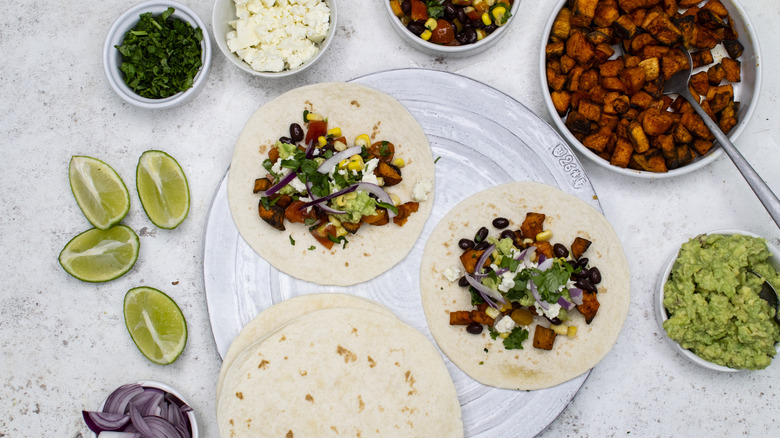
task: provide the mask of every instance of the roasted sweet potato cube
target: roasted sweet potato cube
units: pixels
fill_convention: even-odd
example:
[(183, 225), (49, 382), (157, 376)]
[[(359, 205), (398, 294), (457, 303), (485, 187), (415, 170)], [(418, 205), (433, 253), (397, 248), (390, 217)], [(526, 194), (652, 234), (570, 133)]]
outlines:
[(397, 215), (393, 217), (393, 221), (396, 225), (403, 226), (408, 220), (409, 216), (413, 213), (418, 211), (419, 207), (419, 203), (410, 201), (396, 206), (398, 211)]
[(650, 146), (649, 141), (639, 122), (634, 120), (635, 121), (630, 122), (626, 132), (629, 140), (632, 144), (635, 152), (640, 153), (646, 152)]
[(608, 43), (611, 41), (611, 37), (606, 33), (600, 30), (592, 30), (586, 34), (586, 38), (593, 44), (597, 46), (601, 44)]
[(644, 59), (639, 56), (635, 55), (627, 55), (624, 59), (625, 64), (625, 68), (628, 68), (637, 67), (642, 60), (642, 59)]
[(693, 63), (693, 68), (698, 68), (713, 63), (714, 61), (711, 50), (705, 49), (704, 50), (700, 50), (690, 53)]
[(725, 71), (725, 76), (726, 80), (733, 83), (737, 83), (741, 81), (741, 65), (740, 61), (729, 58), (721, 58), (721, 65)]
[(565, 7), (560, 10), (553, 23), (551, 31), (551, 39), (554, 41), (563, 41), (568, 40), (571, 29), (571, 10)]
[(473, 321), (484, 325), (493, 326), (495, 321), (494, 318), (487, 315), (484, 310), (473, 310), (470, 312), (470, 316)]
[(372, 225), (377, 226), (381, 226), (389, 223), (389, 216), (386, 209), (382, 208), (376, 208), (376, 212), (374, 215), (366, 216), (362, 217), (363, 222)]
[(352, 223), (353, 222), (342, 221), (341, 223), (342, 227), (352, 234), (355, 234), (359, 229), (362, 226), (363, 222), (361, 219), (360, 221)]
[(589, 120), (597, 122), (601, 118), (602, 109), (600, 105), (596, 104), (589, 99), (580, 99), (578, 107), (578, 111), (581, 115)]
[(691, 144), (692, 148), (700, 155), (704, 155), (711, 149), (713, 145), (712, 141), (705, 140), (701, 138), (696, 138)]
[(678, 58), (674, 56), (666, 56), (661, 59), (661, 76), (665, 82), (676, 73), (682, 70), (687, 67), (687, 58), (684, 63)]
[(626, 86), (623, 81), (620, 77), (603, 77), (601, 81), (601, 86), (605, 89), (609, 91), (617, 91), (623, 94), (626, 94), (627, 90)]
[(710, 11), (719, 17), (722, 18), (728, 17), (729, 14), (728, 11), (721, 2), (720, 0), (709, 0), (702, 6), (702, 10)]
[(704, 123), (701, 117), (697, 114), (693, 112), (686, 112), (682, 114), (681, 123), (685, 128), (695, 136), (707, 140), (712, 140), (714, 137)]
[(600, 306), (596, 293), (591, 292), (583, 291), (583, 302), (581, 305), (577, 305), (576, 308), (582, 315), (584, 317), (587, 324), (590, 324), (596, 315)]
[(610, 114), (623, 114), (627, 112), (630, 108), (630, 101), (629, 97), (625, 94), (613, 91), (606, 94), (604, 100), (603, 112)]
[(599, 70), (599, 74), (603, 77), (617, 77), (624, 67), (624, 59), (621, 57), (615, 59), (606, 61), (598, 66)]
[(449, 315), (449, 320), (450, 318), (449, 325), (468, 325), (474, 322), (471, 316), (471, 311), (451, 311)]
[(655, 99), (651, 96), (644, 90), (641, 90), (631, 96), (630, 100), (630, 104), (635, 107), (640, 108), (644, 110), (650, 107), (653, 103)]
[(611, 58), (615, 53), (615, 49), (608, 43), (601, 43), (596, 45), (594, 55), (594, 61), (597, 63), (601, 63), (605, 62)]
[(564, 53), (560, 58), (560, 72), (566, 75), (571, 71), (571, 69), (577, 65), (577, 61)]
[(672, 135), (676, 143), (687, 144), (693, 141), (693, 136), (682, 124), (678, 123), (674, 126), (672, 131)]
[(625, 48), (629, 53), (634, 54), (640, 54), (646, 46), (650, 46), (657, 45), (658, 41), (649, 33), (638, 33), (635, 37), (629, 40), (624, 40), (623, 44)]
[(671, 128), (674, 122), (674, 120), (670, 114), (666, 111), (662, 111), (656, 108), (650, 108), (645, 111), (645, 115), (642, 119), (642, 128), (646, 135), (653, 136), (658, 136), (667, 133)]
[(553, 248), (552, 244), (547, 241), (535, 241), (531, 244), (536, 247), (537, 254), (541, 254), (548, 258), (554, 258)]
[(700, 26), (694, 24), (696, 27), (694, 34), (694, 38), (692, 42), (694, 47), (701, 49), (712, 49), (722, 40), (713, 30)]
[(570, 37), (566, 41), (566, 54), (581, 63), (586, 64), (591, 60), (595, 53), (594, 46), (585, 36), (582, 32), (573, 32)]
[(713, 113), (717, 113), (724, 109), (734, 98), (733, 86), (730, 83), (716, 87), (710, 87), (706, 96), (707, 101)]
[(661, 4), (663, 12), (667, 14), (667, 15), (671, 17), (675, 15), (678, 11), (679, 7), (677, 1), (678, 0), (662, 0)]
[(552, 329), (539, 325), (537, 325), (535, 329), (532, 344), (534, 348), (546, 350), (552, 350), (555, 341), (556, 333)]
[(646, 75), (645, 70), (641, 67), (634, 67), (630, 68), (626, 68), (621, 71), (619, 75), (626, 87), (626, 94), (632, 95), (642, 89), (646, 82)]
[(565, 85), (568, 77), (564, 74), (556, 72), (554, 69), (548, 66), (546, 69), (546, 74), (547, 78), (548, 86), (553, 90), (559, 91), (563, 89)]
[(384, 182), (384, 186), (392, 186), (397, 184), (401, 182), (402, 180), (401, 172), (399, 168), (389, 163), (380, 160), (378, 165), (374, 171), (374, 174), (378, 177), (383, 178)]
[(602, 116), (598, 123), (600, 130), (603, 129), (610, 132), (614, 132), (615, 129), (619, 123), (620, 119), (618, 115), (607, 114), (602, 111)]
[(599, 84), (599, 74), (597, 70), (593, 68), (586, 70), (581, 74), (579, 82), (579, 90), (584, 91), (590, 91), (594, 87)]
[(544, 230), (544, 222), (546, 215), (541, 213), (527, 212), (524, 220), (520, 228), (522, 234), (525, 238), (529, 238), (535, 240), (537, 235)]
[(608, 132), (597, 131), (597, 132), (587, 135), (582, 141), (584, 146), (597, 152), (600, 152), (605, 150), (613, 135), (615, 135)]
[(706, 112), (710, 119), (717, 122), (717, 117), (715, 113), (712, 110), (710, 106), (710, 102), (706, 100), (702, 100), (700, 103), (701, 108)]
[(630, 167), (653, 172), (667, 172), (668, 170), (663, 156), (658, 149), (650, 149), (643, 153), (634, 153), (629, 164)]
[[(477, 263), (484, 252), (484, 250), (480, 250), (468, 249), (463, 252), (460, 257), (461, 262), (465, 270), (470, 274), (474, 274), (476, 268)], [(490, 261), (488, 256), (488, 260), (485, 261), (485, 266), (489, 266)]]
[(565, 53), (565, 44), (562, 40), (557, 42), (553, 42), (546, 45), (545, 50), (546, 55), (548, 59), (551, 58), (555, 58), (559, 57)]
[(691, 76), (690, 85), (698, 94), (702, 95), (706, 95), (710, 87), (707, 72), (701, 71)]
[(739, 58), (743, 54), (744, 47), (737, 39), (726, 39), (722, 42), (730, 58), (735, 59)]
[(683, 8), (690, 8), (695, 6), (702, 1), (700, 0), (699, 1), (693, 0), (678, 0), (678, 7)]
[(614, 30), (615, 36), (622, 39), (628, 39), (633, 38), (637, 31), (637, 26), (634, 22), (629, 15), (625, 14), (620, 16), (613, 22), (612, 27)]
[(669, 46), (673, 46), (682, 41), (682, 33), (672, 22), (666, 14), (662, 12), (656, 12), (654, 11), (647, 14), (643, 23), (642, 27), (658, 41), (663, 44)]
[(691, 150), (687, 144), (680, 144), (675, 146), (675, 157), (666, 158), (667, 168), (672, 169), (678, 168), (690, 163), (693, 158), (693, 154)]
[(590, 120), (584, 117), (576, 111), (572, 110), (567, 116), (566, 121), (566, 125), (569, 130), (573, 133), (586, 135), (590, 133)]
[(592, 242), (584, 237), (576, 236), (574, 240), (570, 246), (571, 250), (571, 254), (574, 260), (578, 260), (589, 248)]
[(670, 157), (676, 157), (675, 145), (673, 137), (670, 135), (661, 134), (663, 135), (658, 135), (652, 138), (651, 146), (660, 150), (664, 156), (665, 160), (669, 161)]
[(564, 116), (567, 112), (571, 103), (571, 94), (567, 91), (552, 91), (551, 94), (551, 99), (557, 111), (560, 116)]
[(658, 58), (659, 60), (663, 58), (668, 54), (671, 49), (669, 47), (661, 45), (650, 45), (643, 47), (638, 56), (642, 57), (640, 59)]
[(566, 82), (564, 86), (565, 89), (572, 92), (580, 90), (579, 84), (580, 82), (580, 78), (585, 69), (579, 64), (573, 67), (569, 72), (566, 78)]
[(589, 89), (588, 96), (592, 102), (603, 105), (605, 96), (609, 92), (599, 85)]
[(616, 2), (609, 2), (599, 1), (593, 18), (592, 24), (597, 27), (609, 27), (621, 15)]
[(254, 182), (253, 193), (257, 193), (261, 191), (264, 191), (270, 188), (273, 184), (273, 182), (267, 178), (257, 178)]
[(634, 10), (641, 9), (645, 9), (650, 8), (660, 3), (661, 0), (619, 0), (618, 3), (621, 9), (629, 13), (633, 12)]
[(574, 26), (585, 27), (590, 26), (595, 14), (596, 9), (598, 4), (598, 0), (574, 0), (572, 6), (571, 24)]
[(711, 85), (715, 86), (720, 84), (722, 80), (726, 78), (726, 72), (721, 63), (719, 63), (710, 67), (707, 71), (708, 80)]
[(643, 23), (648, 12), (648, 10), (643, 8), (639, 8), (641, 9), (636, 9), (632, 11), (628, 14), (634, 24), (639, 28)]
[(642, 68), (645, 74), (645, 81), (652, 81), (656, 80), (659, 76), (660, 72), (660, 63), (658, 57), (651, 57), (641, 61), (638, 65), (638, 67)]
[(258, 204), (258, 210), (260, 218), (273, 227), (281, 231), (285, 231), (284, 220), (284, 215), (285, 211), (284, 207), (274, 204), (268, 204), (266, 209), (263, 202), (262, 199)]
[(624, 168), (628, 165), (630, 158), (633, 153), (633, 146), (629, 140), (622, 138), (617, 138), (615, 150), (613, 152), (610, 158), (610, 164), (620, 167)]
[(737, 123), (737, 113), (739, 106), (739, 102), (731, 101), (728, 106), (721, 111), (720, 118), (718, 122), (721, 129), (724, 133), (728, 133)]

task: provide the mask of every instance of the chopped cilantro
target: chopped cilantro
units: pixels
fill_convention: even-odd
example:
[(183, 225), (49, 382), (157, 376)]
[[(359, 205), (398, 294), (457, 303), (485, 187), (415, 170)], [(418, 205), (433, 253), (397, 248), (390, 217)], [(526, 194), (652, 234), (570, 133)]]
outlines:
[(308, 249), (309, 250), (314, 250), (316, 249), (315, 245), (311, 245)]
[(292, 245), (294, 246), (295, 245), (295, 241), (292, 236), (293, 235), (289, 235), (289, 239), (291, 244)]
[(529, 338), (529, 334), (528, 330), (522, 327), (515, 327), (510, 333), (508, 337), (504, 339), (503, 343), (504, 347), (508, 350), (513, 349), (523, 349), (522, 342)]
[(376, 205), (379, 207), (384, 208), (391, 211), (395, 214), (398, 214), (398, 208), (394, 206), (385, 202), (377, 201)]
[(339, 236), (337, 239), (334, 235), (328, 234), (327, 236), (329, 240), (333, 242), (338, 244), (342, 244), (342, 248), (343, 250), (348, 242), (348, 240), (343, 236)]
[(434, 164), (435, 164), (443, 157), (439, 156), (434, 160)]
[(383, 140), (380, 147), (379, 152), (381, 156), (385, 157), (390, 155), (389, 146), (388, 147), (388, 142)]
[(442, 0), (427, 0), (426, 3), (429, 17), (436, 19), (444, 17), (444, 8)]
[(491, 326), (488, 326), (489, 332), (491, 339), (495, 340), (498, 336), (499, 334), (500, 333)]

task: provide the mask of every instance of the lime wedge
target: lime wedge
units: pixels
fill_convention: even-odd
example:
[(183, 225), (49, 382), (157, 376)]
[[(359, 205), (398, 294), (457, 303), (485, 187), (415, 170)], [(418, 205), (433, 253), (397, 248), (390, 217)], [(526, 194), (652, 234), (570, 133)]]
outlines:
[(139, 238), (133, 230), (126, 226), (119, 225), (106, 230), (93, 228), (78, 235), (69, 241), (59, 255), (59, 262), (66, 272), (83, 281), (90, 282), (104, 282), (120, 277), (133, 267), (137, 259), (139, 251)]
[(136, 181), (137, 189), (141, 203), (149, 219), (159, 228), (172, 229), (178, 226), (187, 216), (190, 205), (190, 200), (188, 184), (183, 170), (174, 158), (162, 151), (151, 150), (143, 153), (139, 159), (136, 171)]
[(88, 220), (96, 227), (102, 230), (106, 230), (119, 223), (128, 213), (130, 206), (130, 199), (128, 191), (124, 183), (116, 171), (103, 161), (87, 156), (72, 156), (69, 165), (69, 179), (72, 192), (80, 208)]
[(134, 342), (140, 351), (152, 362), (163, 365), (173, 363), (182, 352), (186, 344), (187, 338), (187, 330), (186, 321), (178, 305), (166, 294), (156, 289), (149, 287), (137, 287), (128, 291), (124, 299), (124, 316), (126, 326)]

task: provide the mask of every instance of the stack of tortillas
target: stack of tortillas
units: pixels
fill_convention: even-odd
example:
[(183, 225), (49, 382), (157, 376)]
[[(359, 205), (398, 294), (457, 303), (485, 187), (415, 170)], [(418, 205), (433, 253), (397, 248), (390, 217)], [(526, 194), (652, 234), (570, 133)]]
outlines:
[(441, 356), (425, 336), (393, 315), (387, 308), (368, 300), (345, 294), (315, 294), (301, 296), (284, 301), (262, 312), (242, 329), (226, 354), (217, 385), (217, 417), (221, 438), (233, 438), (266, 436), (283, 437), (356, 436), (463, 437), (463, 428), (460, 405), (454, 385)]

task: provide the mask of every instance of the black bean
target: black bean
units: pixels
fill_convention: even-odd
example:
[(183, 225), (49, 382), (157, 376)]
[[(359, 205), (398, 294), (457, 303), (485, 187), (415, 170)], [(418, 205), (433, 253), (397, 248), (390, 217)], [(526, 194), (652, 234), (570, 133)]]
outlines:
[(560, 243), (556, 243), (553, 247), (553, 252), (556, 257), (559, 257), (564, 258), (569, 256), (569, 251), (566, 247), (566, 246)]
[(469, 44), (473, 43), (477, 41), (477, 36), (476, 32), (473, 27), (469, 26), (471, 25), (465, 25), (463, 31), (458, 35), (462, 35), (462, 39), (466, 42), (463, 44)]
[(420, 20), (415, 20), (417, 21), (410, 21), (407, 26), (407, 29), (417, 36), (420, 36), (426, 29), (424, 25), (424, 21)]
[(483, 329), (483, 325), (476, 322), (473, 322), (466, 327), (467, 332), (471, 334), (477, 335), (482, 333)]
[[(578, 278), (582, 278), (589, 279), (590, 275), (589, 270), (587, 269), (581, 269), (581, 270), (575, 273), (574, 276), (574, 277)], [(579, 268), (579, 266), (575, 266), (578, 268)]]
[(291, 139), (295, 142), (299, 142), (303, 140), (304, 138), (304, 132), (301, 126), (297, 123), (292, 123), (289, 128), (290, 134)]
[(597, 267), (594, 266), (589, 269), (589, 279), (592, 284), (596, 285), (600, 283), (602, 279), (600, 271)]
[(510, 230), (504, 230), (500, 235), (500, 239), (509, 238), (513, 240), (516, 238), (514, 231)]
[(459, 240), (458, 244), (459, 248), (463, 250), (467, 250), (473, 248), (474, 248), (475, 244), (472, 240), (464, 238)]
[(460, 22), (464, 24), (468, 22), (468, 18), (466, 12), (465, 14), (464, 8), (458, 8), (457, 11), (457, 17)]
[(506, 228), (509, 224), (509, 220), (505, 218), (501, 217), (497, 217), (499, 218), (495, 218), (492, 222), (492, 224), (495, 228), (500, 229)]
[(466, 287), (470, 284), (469, 283), (464, 275), (458, 281), (458, 285), (461, 287)]
[(491, 244), (487, 241), (483, 241), (478, 243), (477, 243), (474, 248), (475, 250), (479, 251), (487, 249), (490, 245)]
[(589, 259), (584, 257), (577, 260), (577, 265), (583, 268), (584, 269), (586, 268), (589, 262)]
[(470, 20), (471, 27), (472, 27), (475, 29), (481, 29), (485, 27), (484, 23), (481, 20), (481, 19)]
[(287, 137), (280, 137), (279, 140), (279, 142), (289, 144), (293, 144), (295, 143), (291, 138)]
[(488, 235), (489, 231), (486, 227), (481, 227), (475, 235), (474, 240), (475, 243), (480, 243), (486, 239)]
[(545, 315), (545, 317), (551, 324), (558, 325), (562, 324), (563, 321), (558, 318), (559, 317), (550, 318)]
[(411, 13), (411, 4), (410, 0), (403, 0), (401, 3), (401, 9), (404, 14), (405, 15), (409, 16)]
[(486, 25), (484, 29), (487, 34), (489, 34), (495, 31), (498, 27), (498, 26), (494, 24)]
[(447, 1), (445, 1), (443, 5), (444, 7), (444, 17), (449, 20), (451, 20), (457, 17), (457, 11), (455, 7), (453, 6), (451, 2)]
[(584, 278), (580, 278), (575, 282), (575, 286), (583, 290), (590, 292), (596, 292), (596, 288), (589, 280)]

